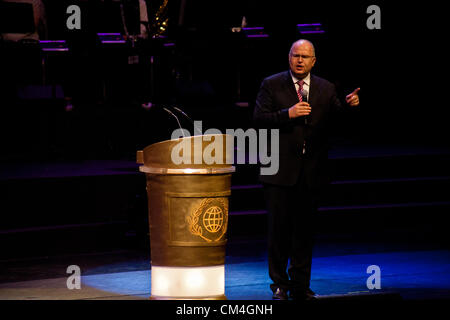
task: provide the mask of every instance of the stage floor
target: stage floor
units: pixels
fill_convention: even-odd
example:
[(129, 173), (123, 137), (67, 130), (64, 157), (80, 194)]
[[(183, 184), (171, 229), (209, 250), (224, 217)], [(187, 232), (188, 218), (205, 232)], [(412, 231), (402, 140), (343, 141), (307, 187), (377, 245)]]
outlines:
[[(396, 294), (403, 299), (450, 299), (450, 250), (434, 245), (415, 245), (396, 243), (372, 243), (337, 241), (319, 241), (314, 250), (312, 273), (311, 288), (319, 294), (321, 299), (349, 298), (373, 295), (391, 297)], [(0, 283), (0, 300), (76, 300), (80, 299), (97, 300), (136, 300), (147, 299), (151, 296), (150, 269), (150, 260), (141, 252), (111, 252), (105, 253), (55, 257), (30, 260), (3, 262), (2, 283)], [(230, 242), (226, 263), (225, 294), (229, 300), (271, 300), (270, 281), (267, 270), (265, 243), (263, 239)], [(81, 269), (81, 289), (68, 289), (66, 283), (69, 274), (65, 275), (66, 269), (71, 264), (79, 265)], [(381, 276), (381, 289), (368, 289), (366, 282), (369, 276), (366, 268), (371, 265), (380, 266)]]

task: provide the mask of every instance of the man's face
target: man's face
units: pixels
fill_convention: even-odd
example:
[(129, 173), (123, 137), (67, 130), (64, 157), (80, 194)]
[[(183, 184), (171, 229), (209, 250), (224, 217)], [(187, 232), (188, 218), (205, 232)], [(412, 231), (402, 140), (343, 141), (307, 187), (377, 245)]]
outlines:
[(314, 65), (316, 61), (312, 47), (309, 43), (305, 42), (298, 43), (293, 46), (291, 51), (289, 54), (289, 58), (290, 70), (297, 78), (302, 79), (308, 75)]

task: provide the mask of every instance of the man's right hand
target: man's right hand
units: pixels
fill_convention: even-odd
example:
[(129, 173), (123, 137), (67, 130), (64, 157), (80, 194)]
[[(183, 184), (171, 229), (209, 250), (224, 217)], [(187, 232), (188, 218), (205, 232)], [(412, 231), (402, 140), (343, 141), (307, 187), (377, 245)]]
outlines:
[(296, 104), (289, 108), (288, 112), (289, 114), (289, 118), (296, 118), (300, 116), (306, 116), (310, 114), (311, 112), (311, 108), (308, 102), (300, 102)]

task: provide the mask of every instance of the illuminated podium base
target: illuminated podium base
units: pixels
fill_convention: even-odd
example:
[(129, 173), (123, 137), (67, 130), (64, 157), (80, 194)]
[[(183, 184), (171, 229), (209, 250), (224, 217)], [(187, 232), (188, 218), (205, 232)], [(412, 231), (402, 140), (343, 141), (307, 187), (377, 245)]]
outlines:
[(223, 300), (227, 298), (224, 293), (225, 287), (225, 265), (220, 266), (200, 267), (152, 267), (151, 274), (151, 299), (172, 299), (202, 299)]

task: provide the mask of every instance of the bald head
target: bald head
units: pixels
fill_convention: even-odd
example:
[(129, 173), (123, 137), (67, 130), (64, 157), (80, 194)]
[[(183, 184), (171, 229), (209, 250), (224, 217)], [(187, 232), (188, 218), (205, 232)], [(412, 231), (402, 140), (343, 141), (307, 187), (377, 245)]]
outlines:
[(290, 69), (293, 75), (298, 79), (302, 79), (306, 77), (310, 72), (316, 61), (314, 45), (309, 41), (304, 39), (300, 39), (292, 44), (289, 54), (289, 61)]
[(299, 46), (306, 48), (311, 51), (312, 54), (310, 55), (315, 56), (315, 49), (313, 44), (309, 40), (303, 39), (299, 39), (292, 44), (289, 53), (289, 55), (291, 55), (294, 49)]

